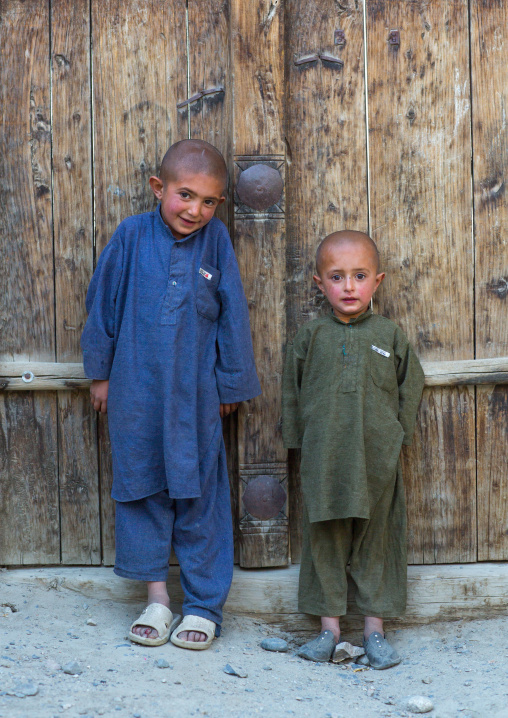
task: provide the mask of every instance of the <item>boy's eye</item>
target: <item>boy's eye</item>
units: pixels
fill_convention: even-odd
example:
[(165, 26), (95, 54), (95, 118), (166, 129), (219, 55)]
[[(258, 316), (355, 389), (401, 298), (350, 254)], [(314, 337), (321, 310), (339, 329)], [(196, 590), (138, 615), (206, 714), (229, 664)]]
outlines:
[(189, 193), (181, 190), (180, 195), (183, 199), (186, 199), (190, 197)]
[(363, 273), (358, 273), (356, 276), (357, 279), (362, 280), (366, 278), (366, 275)]
[(208, 206), (214, 206), (215, 204), (214, 200), (205, 200), (205, 204)]
[(330, 278), (334, 281), (339, 281), (341, 278), (342, 277), (338, 274), (335, 274)]

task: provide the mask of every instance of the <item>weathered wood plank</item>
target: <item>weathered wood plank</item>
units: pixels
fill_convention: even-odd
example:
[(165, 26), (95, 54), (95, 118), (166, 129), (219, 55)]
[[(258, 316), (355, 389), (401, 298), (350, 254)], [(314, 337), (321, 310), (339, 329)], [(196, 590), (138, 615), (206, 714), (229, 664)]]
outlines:
[[(324, 299), (313, 284), (315, 250), (320, 241), (330, 232), (344, 228), (368, 231), (368, 217), (364, 68), (363, 2), (348, 0), (338, 3), (333, 0), (290, 0), (286, 3), (287, 25), (286, 39), (287, 183), (286, 201), (289, 209), (287, 220), (287, 338), (292, 338), (303, 321), (316, 317), (324, 303)], [(290, 478), (291, 554), (293, 562), (300, 559), (302, 502), (298, 471), (298, 457), (290, 451)], [(317, 53), (341, 60), (344, 65), (320, 59), (296, 65), (295, 63)], [(343, 30), (345, 44), (334, 45), (335, 30)]]
[[(408, 608), (404, 617), (388, 621), (389, 627), (404, 627), (450, 620), (475, 620), (505, 615), (508, 607), (508, 564), (504, 563), (408, 567)], [(284, 569), (248, 571), (235, 567), (232, 586), (225, 608), (230, 614), (251, 616), (297, 634), (316, 630), (316, 618), (298, 613), (297, 598), (299, 566), (292, 566)], [(14, 585), (32, 584), (73, 591), (87, 597), (101, 598), (115, 601), (143, 603), (146, 599), (146, 587), (144, 583), (121, 578), (114, 575), (111, 569), (90, 567), (86, 568), (30, 569), (14, 569), (0, 574), (0, 585), (4, 582)], [(363, 617), (356, 614), (353, 604), (349, 601), (348, 616), (340, 621), (346, 630), (363, 630)], [(177, 604), (183, 597), (180, 584), (178, 568), (171, 567), (168, 584), (170, 594)]]
[(287, 455), (282, 443), (280, 413), (283, 338), (285, 334), (285, 298), (283, 277), (285, 269), (285, 241), (283, 220), (277, 219), (251, 220), (238, 220), (235, 224), (237, 254), (250, 312), (254, 348), (258, 373), (263, 391), (262, 395), (250, 401), (240, 412), (238, 424), (240, 455), (239, 460), (240, 562), (243, 567), (276, 566), (287, 564), (289, 560), (289, 533), (287, 500), (274, 510), (271, 519), (262, 520), (249, 512), (242, 500), (250, 483), (262, 476), (269, 476), (281, 486), (287, 496)]
[(234, 73), (234, 155), (248, 156), (252, 155), (284, 154), (284, 38), (283, 3), (271, 0), (253, 0), (247, 3), (240, 0), (231, 0), (232, 28), (232, 50)]
[(0, 224), (2, 259), (0, 263), (0, 322), (2, 341), (0, 356), (3, 360), (34, 359), (51, 361), (55, 359), (53, 263), (53, 246), (51, 218), (51, 140), (49, 54), (49, 26), (48, 5), (31, 0), (24, 2), (16, 0), (0, 6), (0, 44), (2, 48), (2, 61), (0, 65), (0, 105), (2, 109), (2, 131), (0, 135), (0, 174), (2, 178)]
[[(52, 111), (53, 125), (53, 179), (54, 199), (53, 208), (55, 244), (56, 351), (58, 362), (77, 362), (81, 360), (79, 340), (86, 319), (85, 296), (93, 268), (93, 239), (91, 135), (90, 44), (90, 9), (88, 0), (70, 3), (66, 0), (54, 0), (51, 4)], [(100, 563), (100, 526), (98, 488), (98, 467), (95, 414), (90, 404), (88, 392), (66, 392), (58, 395), (59, 447), (59, 477), (62, 561), (66, 563)]]
[[(372, 235), (378, 244), (387, 276), (376, 296), (378, 311), (403, 326), (421, 359), (430, 361), (474, 358), (473, 265), (471, 210), (471, 154), (467, 0), (454, 0), (444, 3), (413, 2), (409, 0), (367, 0), (370, 174)], [(437, 389), (425, 392), (412, 450), (403, 453), (408, 500), (410, 561), (420, 562), (476, 561), (475, 418), (474, 391), (466, 389)], [(389, 36), (392, 29), (399, 30), (401, 44), (390, 44)]]
[(61, 527), (61, 561), (67, 564), (101, 564), (101, 548), (96, 418), (90, 410), (90, 401), (89, 392), (80, 392), (62, 392), (58, 397), (59, 453), (59, 484)]
[(413, 445), (402, 452), (402, 464), (406, 487), (408, 514), (408, 562), (416, 564), (466, 562), (476, 561), (476, 488), (475, 455), (474, 389), (470, 387), (426, 389), (422, 398)]
[(49, 393), (0, 396), (0, 565), (60, 563), (59, 516), (57, 471), (57, 416), (55, 395)]
[[(508, 299), (508, 203), (506, 189), (508, 174), (508, 129), (506, 119), (506, 108), (508, 104), (508, 8), (505, 3), (488, 0), (471, 0), (471, 46), (472, 78), (475, 259), (476, 349), (477, 357), (489, 357), (507, 353), (508, 341), (507, 303)], [(508, 478), (507, 421), (508, 396), (505, 388), (487, 386), (477, 390), (478, 510), (478, 560), (508, 559)]]
[[(85, 376), (82, 364), (74, 363), (30, 362), (0, 362), (0, 390), (42, 390), (87, 388), (91, 383)], [(455, 386), (459, 385), (508, 384), (508, 356), (490, 359), (434, 362), (422, 362), (426, 386)]]
[[(0, 68), (0, 104), (2, 108), (2, 131), (0, 135), (0, 162), (1, 190), (0, 237), (2, 257), (0, 264), (0, 329), (1, 337), (0, 360), (35, 359), (50, 361), (55, 360), (53, 253), (51, 202), (51, 135), (49, 53), (49, 5), (29, 1), (4, 3), (0, 7), (0, 45), (2, 49)], [(52, 563), (60, 561), (57, 471), (56, 395), (45, 393), (37, 395), (0, 397), (0, 432), (2, 447), (0, 454), (0, 543), (3, 563)]]
[[(247, 205), (235, 194), (234, 241), (249, 306), (255, 355), (264, 395), (239, 408), (238, 421), (239, 505), (240, 566), (251, 567), (286, 565), (289, 561), (288, 481), (287, 455), (282, 446), (280, 427), (280, 382), (283, 362), (282, 351), (285, 341), (285, 236), (284, 199), (274, 198), (270, 205), (255, 209)], [(250, 3), (232, 0), (232, 41), (234, 76), (234, 129), (235, 181), (254, 165), (284, 178), (284, 37), (283, 4), (260, 0)], [(259, 503), (264, 501), (271, 509), (259, 512)], [(272, 492), (279, 495), (279, 500), (271, 503)], [(250, 499), (257, 494), (258, 506)]]
[[(226, 202), (218, 208), (216, 215), (231, 229), (232, 169), (232, 127), (233, 87), (230, 63), (230, 20), (228, 7), (229, 3), (224, 0), (212, 0), (204, 4), (198, 0), (191, 0), (188, 5), (189, 61), (189, 91), (191, 97), (199, 92), (218, 91), (208, 94), (179, 110), (179, 124), (189, 121), (190, 137), (205, 140), (220, 149), (227, 163), (230, 179)], [(187, 128), (180, 127), (180, 133)]]
[(506, 560), (508, 556), (508, 476), (507, 457), (508, 435), (508, 387), (484, 386), (477, 389), (477, 414), (478, 478), (477, 482), (478, 502), (478, 561)]

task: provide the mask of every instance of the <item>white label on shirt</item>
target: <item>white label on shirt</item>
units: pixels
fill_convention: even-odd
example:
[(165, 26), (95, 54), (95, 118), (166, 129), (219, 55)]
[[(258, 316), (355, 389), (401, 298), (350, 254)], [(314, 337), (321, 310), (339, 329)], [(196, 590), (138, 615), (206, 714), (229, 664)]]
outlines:
[(390, 353), (374, 345), (371, 345), (372, 350), (373, 350), (383, 356), (388, 358), (389, 356), (390, 358)]
[(200, 267), (199, 272), (205, 279), (210, 280), (212, 279), (212, 274), (208, 272), (202, 268), (201, 269)]

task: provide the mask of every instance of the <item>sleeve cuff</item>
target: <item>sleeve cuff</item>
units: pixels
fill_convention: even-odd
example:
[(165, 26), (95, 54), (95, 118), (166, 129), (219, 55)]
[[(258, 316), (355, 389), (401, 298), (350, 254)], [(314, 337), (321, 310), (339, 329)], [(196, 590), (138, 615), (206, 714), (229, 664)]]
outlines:
[(97, 352), (83, 351), (83, 361), (85, 374), (87, 378), (94, 380), (108, 380), (110, 376), (113, 357), (99, 354)]

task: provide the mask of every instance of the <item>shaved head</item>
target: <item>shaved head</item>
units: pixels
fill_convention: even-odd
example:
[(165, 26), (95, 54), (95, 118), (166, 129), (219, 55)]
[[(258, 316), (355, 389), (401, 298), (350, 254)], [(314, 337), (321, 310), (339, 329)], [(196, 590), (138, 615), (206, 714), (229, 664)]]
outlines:
[(221, 153), (212, 145), (205, 141), (196, 139), (189, 139), (180, 141), (172, 145), (165, 154), (160, 167), (159, 176), (163, 183), (178, 181), (182, 173), (202, 174), (214, 177), (221, 182), (224, 192), (226, 188), (228, 175), (225, 161)]
[(368, 235), (362, 232), (350, 230), (342, 230), (328, 235), (319, 245), (316, 252), (316, 272), (321, 277), (321, 270), (325, 257), (330, 251), (339, 250), (343, 247), (354, 245), (362, 245), (371, 253), (377, 275), (379, 272), (380, 263), (379, 252), (375, 243)]

